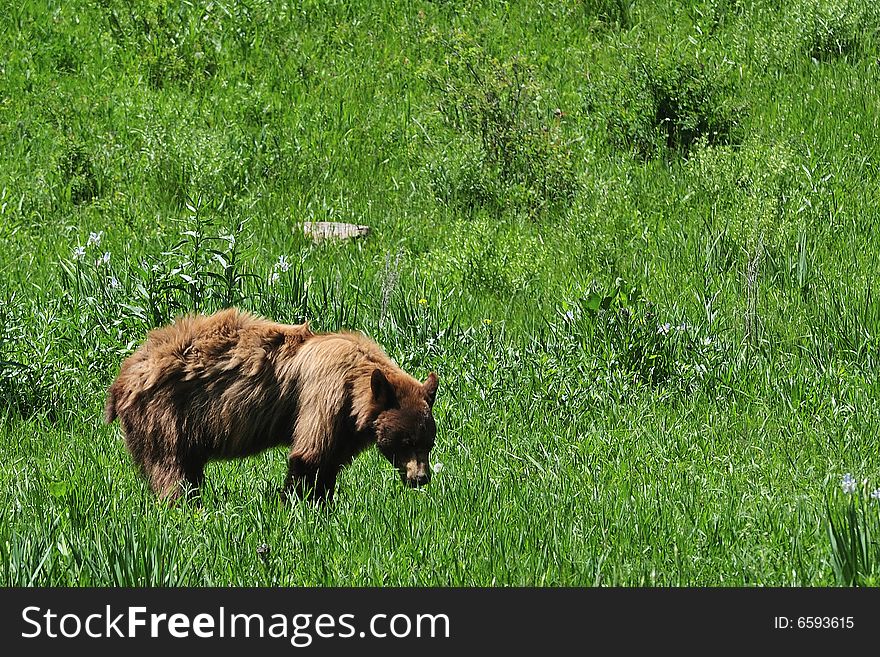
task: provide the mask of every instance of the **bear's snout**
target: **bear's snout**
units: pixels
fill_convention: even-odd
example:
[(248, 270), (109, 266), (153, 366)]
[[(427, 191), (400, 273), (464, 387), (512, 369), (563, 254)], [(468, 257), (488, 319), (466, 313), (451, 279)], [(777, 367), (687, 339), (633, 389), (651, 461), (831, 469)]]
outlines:
[(401, 469), (401, 476), (405, 484), (414, 488), (419, 488), (429, 483), (431, 476), (431, 471), (427, 461), (421, 462), (417, 460), (412, 460), (407, 463), (405, 467)]

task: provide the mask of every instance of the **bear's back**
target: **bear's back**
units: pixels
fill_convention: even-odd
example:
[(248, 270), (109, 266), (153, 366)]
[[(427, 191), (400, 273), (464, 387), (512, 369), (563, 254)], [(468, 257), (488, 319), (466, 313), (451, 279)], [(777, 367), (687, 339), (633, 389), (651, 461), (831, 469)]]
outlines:
[(253, 377), (262, 378), (273, 376), (275, 360), (290, 361), (305, 341), (314, 335), (307, 324), (297, 325), (279, 324), (234, 308), (229, 308), (210, 315), (188, 315), (179, 318), (169, 325), (150, 331), (141, 347), (122, 363), (119, 374), (110, 391), (114, 408), (108, 408), (107, 418), (111, 417), (148, 391), (185, 382), (201, 383), (206, 387), (238, 377), (249, 378)]

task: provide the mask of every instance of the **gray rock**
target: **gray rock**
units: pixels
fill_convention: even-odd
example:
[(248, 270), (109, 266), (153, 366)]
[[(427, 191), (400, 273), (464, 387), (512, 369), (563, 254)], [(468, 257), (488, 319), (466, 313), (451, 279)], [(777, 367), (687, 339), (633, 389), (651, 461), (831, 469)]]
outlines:
[(360, 225), (336, 222), (304, 222), (303, 229), (305, 235), (311, 237), (314, 242), (319, 243), (325, 240), (339, 240), (361, 238), (366, 237), (370, 231), (370, 227), (365, 225)]

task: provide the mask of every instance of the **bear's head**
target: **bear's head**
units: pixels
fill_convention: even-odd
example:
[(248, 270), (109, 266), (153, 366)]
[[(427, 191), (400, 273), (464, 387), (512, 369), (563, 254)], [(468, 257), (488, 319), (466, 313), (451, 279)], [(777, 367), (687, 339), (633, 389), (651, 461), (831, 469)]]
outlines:
[(436, 439), (436, 426), (432, 411), (438, 385), (437, 374), (431, 373), (424, 383), (397, 376), (390, 377), (378, 368), (372, 372), (371, 387), (375, 405), (379, 411), (374, 423), (377, 448), (397, 469), (403, 482), (412, 487), (419, 487), (429, 483), (431, 476), (429, 454)]

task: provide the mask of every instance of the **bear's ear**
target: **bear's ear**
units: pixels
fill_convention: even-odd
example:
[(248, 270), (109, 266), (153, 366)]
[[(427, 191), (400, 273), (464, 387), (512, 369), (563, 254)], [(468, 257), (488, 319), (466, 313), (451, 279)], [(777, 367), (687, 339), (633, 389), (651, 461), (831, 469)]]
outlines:
[(371, 388), (374, 400), (380, 408), (389, 408), (394, 405), (396, 397), (395, 390), (381, 369), (377, 368), (373, 370), (371, 377)]
[(428, 377), (423, 385), (424, 394), (429, 406), (433, 406), (435, 400), (438, 387), (438, 377), (433, 371)]

